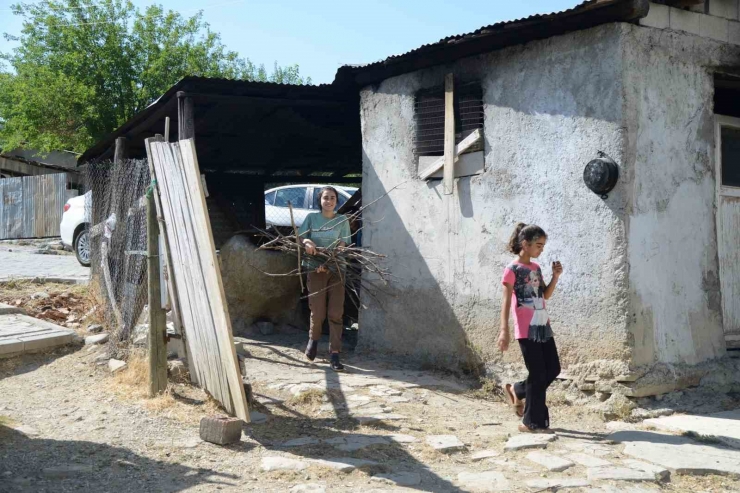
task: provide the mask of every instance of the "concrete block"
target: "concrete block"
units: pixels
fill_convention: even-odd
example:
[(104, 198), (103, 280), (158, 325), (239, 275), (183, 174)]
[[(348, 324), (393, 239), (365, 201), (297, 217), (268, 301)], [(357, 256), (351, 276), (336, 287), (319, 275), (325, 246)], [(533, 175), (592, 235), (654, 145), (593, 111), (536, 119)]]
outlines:
[(670, 25), (670, 7), (663, 5), (652, 3), (650, 3), (649, 11), (647, 16), (639, 21), (639, 25), (661, 29), (667, 29)]
[(740, 45), (740, 22), (734, 22), (730, 21), (728, 24), (728, 42), (732, 44)]
[(701, 35), (702, 23), (702, 18), (703, 14), (696, 13), (674, 8), (670, 8), (670, 13), (669, 20), (671, 29), (676, 30), (683, 31), (697, 35)]
[(674, 8), (670, 8), (670, 14), (669, 19), (670, 25), (670, 29), (687, 32), (693, 34), (706, 38), (724, 42), (728, 42), (729, 20), (724, 18), (692, 12)]
[(69, 344), (74, 341), (75, 334), (71, 331), (63, 331), (51, 331), (25, 336), (20, 336), (19, 339), (24, 342), (23, 352), (32, 351), (36, 351), (48, 348)]
[(728, 40), (729, 20), (722, 18), (709, 15), (701, 15), (701, 27), (700, 36), (716, 40), (722, 42), (727, 42)]
[(0, 341), (0, 356), (13, 354), (23, 352), (24, 343), (20, 339), (14, 338), (2, 338)]
[(205, 441), (221, 445), (231, 444), (239, 441), (241, 437), (243, 421), (237, 418), (222, 416), (209, 416), (201, 419), (200, 426), (200, 438)]
[(4, 303), (0, 303), (0, 315), (15, 314), (24, 314), (26, 313), (24, 309), (19, 307), (14, 306), (5, 304)]
[(737, 0), (711, 0), (709, 3), (709, 15), (728, 19), (737, 20), (738, 18), (738, 4)]

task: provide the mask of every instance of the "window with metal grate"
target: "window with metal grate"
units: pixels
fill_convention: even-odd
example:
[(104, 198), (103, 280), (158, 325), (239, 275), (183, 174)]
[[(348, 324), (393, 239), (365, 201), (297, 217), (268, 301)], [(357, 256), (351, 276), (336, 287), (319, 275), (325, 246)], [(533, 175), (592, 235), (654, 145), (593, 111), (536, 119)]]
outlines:
[[(444, 86), (418, 91), (415, 97), (415, 122), (416, 126), (414, 150), (416, 156), (440, 156), (444, 154)], [(483, 129), (484, 112), (480, 82), (454, 86), (455, 139), (456, 145), (476, 129)], [(483, 151), (483, 141), (465, 152)]]

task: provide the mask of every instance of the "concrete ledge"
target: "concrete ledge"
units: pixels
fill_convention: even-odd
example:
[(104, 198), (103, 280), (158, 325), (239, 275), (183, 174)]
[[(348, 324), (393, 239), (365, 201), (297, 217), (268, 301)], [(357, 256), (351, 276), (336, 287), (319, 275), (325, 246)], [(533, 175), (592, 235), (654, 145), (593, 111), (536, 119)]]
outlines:
[(57, 325), (22, 314), (15, 313), (0, 316), (0, 358), (15, 356), (23, 353), (40, 351), (69, 344), (75, 342), (77, 336), (75, 332)]
[(19, 307), (14, 306), (0, 303), (0, 315), (17, 314), (21, 314), (25, 315), (26, 313), (24, 309)]

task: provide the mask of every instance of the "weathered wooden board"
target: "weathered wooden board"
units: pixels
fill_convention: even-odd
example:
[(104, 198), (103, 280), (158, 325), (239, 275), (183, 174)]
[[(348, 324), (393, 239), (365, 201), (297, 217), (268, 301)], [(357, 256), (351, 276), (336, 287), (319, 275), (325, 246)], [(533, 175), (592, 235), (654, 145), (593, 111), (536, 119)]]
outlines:
[(198, 383), (223, 405), (227, 411), (249, 423), (249, 413), (235, 349), (229, 317), (199, 170), (193, 139), (182, 140), (178, 143), (159, 142), (154, 139), (147, 139), (158, 187), (172, 261), (172, 274), (178, 294), (181, 320), (187, 339), (192, 373)]
[[(445, 161), (445, 156), (433, 158), (431, 164), (424, 160), (424, 165), (420, 160), (419, 167), (422, 171), (418, 172), (421, 179), (427, 179), (431, 177), (441, 169), (443, 168)], [(476, 129), (456, 146), (455, 151), (455, 160), (459, 159), (463, 152), (479, 142), (482, 138), (482, 133), (480, 129)]]

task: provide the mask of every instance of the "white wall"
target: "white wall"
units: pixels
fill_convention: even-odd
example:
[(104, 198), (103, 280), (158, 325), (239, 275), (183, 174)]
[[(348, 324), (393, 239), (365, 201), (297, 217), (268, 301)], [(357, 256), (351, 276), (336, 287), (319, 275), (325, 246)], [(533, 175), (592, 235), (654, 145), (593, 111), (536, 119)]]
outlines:
[[(629, 359), (627, 320), (629, 308), (625, 217), (631, 191), (629, 169), (606, 201), (589, 191), (582, 181), (583, 168), (601, 149), (622, 163), (624, 143), (622, 68), (622, 34), (626, 25), (613, 24), (508, 49), (436, 68), (396, 77), (360, 92), (364, 158), (363, 199), (366, 204), (402, 182), (401, 187), (365, 212), (365, 244), (388, 255), (388, 265), (398, 279), (389, 290), (395, 297), (381, 295), (382, 305), (365, 296), (368, 309), (361, 311), (361, 347), (411, 354), (435, 364), (453, 365), (497, 359), (494, 345), (498, 334), (502, 271), (513, 257), (505, 247), (516, 221), (539, 224), (551, 235), (542, 262), (546, 280), (550, 278), (550, 261), (561, 259), (566, 269), (555, 297), (550, 301), (551, 320), (565, 364), (603, 359)], [(457, 180), (454, 196), (443, 195), (440, 181), (426, 182), (416, 178), (416, 160), (413, 155), (414, 125), (413, 97), (418, 89), (440, 85), (450, 70), (460, 82), (481, 80), (485, 106), (485, 174)]]
[(630, 205), (629, 240), (630, 287), (633, 309), (630, 326), (635, 349), (634, 365), (656, 362), (693, 363), (722, 356), (725, 350), (722, 327), (716, 242), (713, 105), (713, 74), (717, 67), (740, 67), (740, 48), (684, 33), (643, 27), (630, 27), (625, 42), (625, 58), (626, 120), (629, 125), (629, 154), (634, 153), (634, 197)]

